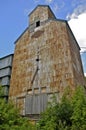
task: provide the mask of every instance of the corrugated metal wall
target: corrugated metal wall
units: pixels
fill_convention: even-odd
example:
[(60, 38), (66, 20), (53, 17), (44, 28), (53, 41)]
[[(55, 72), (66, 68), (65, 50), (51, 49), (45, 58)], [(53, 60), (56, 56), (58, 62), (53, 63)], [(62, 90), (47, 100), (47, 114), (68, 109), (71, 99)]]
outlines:
[(1, 81), (2, 86), (9, 85), (10, 85), (10, 78), (8, 77), (3, 77)]
[(6, 100), (8, 100), (8, 96), (10, 83), (10, 78), (11, 74), (12, 64), (13, 54), (10, 54), (10, 55), (0, 58), (0, 85), (2, 85), (2, 90), (3, 88), (4, 95), (3, 95)]
[(0, 72), (0, 79), (2, 77), (11, 75), (11, 69), (9, 68), (3, 68), (5, 69), (1, 69)]
[(0, 69), (10, 66), (12, 66), (12, 58), (13, 58), (11, 54), (10, 56), (8, 56), (4, 58), (0, 59)]

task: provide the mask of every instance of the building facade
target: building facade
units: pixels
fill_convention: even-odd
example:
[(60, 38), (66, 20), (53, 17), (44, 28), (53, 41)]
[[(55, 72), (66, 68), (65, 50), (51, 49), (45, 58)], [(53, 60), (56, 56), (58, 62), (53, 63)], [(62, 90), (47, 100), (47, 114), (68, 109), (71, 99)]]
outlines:
[(77, 86), (81, 85), (85, 85), (84, 76), (81, 60), (80, 53), (80, 48), (67, 22), (68, 21), (62, 20), (56, 19), (56, 18), (49, 6), (45, 6), (39, 5), (30, 13), (29, 18), (29, 25), (26, 29), (21, 35), (15, 42), (15, 49), (13, 63), (12, 70), (10, 87), (9, 96), (15, 102), (16, 106), (20, 108), (21, 112), (22, 115), (31, 117), (32, 118), (39, 115), (46, 107), (48, 102), (53, 94), (53, 93), (57, 96), (57, 100), (59, 100), (65, 88), (65, 87), (69, 86), (72, 90)]
[(10, 54), (10, 55), (0, 58), (0, 84), (3, 88), (4, 93), (3, 98), (6, 98), (4, 99), (8, 100), (9, 91), (10, 81), (12, 66), (13, 54)]

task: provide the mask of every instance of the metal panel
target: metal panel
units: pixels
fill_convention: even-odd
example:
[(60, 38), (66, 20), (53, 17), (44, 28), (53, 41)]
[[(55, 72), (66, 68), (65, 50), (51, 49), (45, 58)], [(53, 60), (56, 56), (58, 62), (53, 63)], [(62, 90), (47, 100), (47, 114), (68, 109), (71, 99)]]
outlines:
[(10, 78), (8, 77), (3, 77), (1, 83), (1, 85), (5, 86), (6, 85), (10, 85)]
[(7, 56), (9, 57), (6, 57), (2, 59), (0, 59), (0, 69), (10, 66), (12, 66), (12, 56)]
[(32, 112), (32, 98), (33, 96), (32, 95), (28, 95), (27, 97), (26, 95), (25, 106), (26, 114), (31, 114)]
[(38, 95), (33, 95), (32, 100), (33, 98), (32, 103), (32, 114), (39, 114), (40, 112), (40, 96)]
[(42, 94), (40, 97), (40, 109), (42, 113), (45, 109), (47, 105), (48, 101), (48, 95), (46, 94)]
[(47, 94), (36, 94), (32, 95), (28, 95), (26, 96), (25, 105), (26, 114), (39, 114), (44, 111), (47, 105), (47, 101), (48, 97), (47, 99)]
[(10, 68), (7, 68), (0, 70), (0, 77), (5, 77), (3, 76), (9, 75), (10, 77), (11, 73), (11, 69)]

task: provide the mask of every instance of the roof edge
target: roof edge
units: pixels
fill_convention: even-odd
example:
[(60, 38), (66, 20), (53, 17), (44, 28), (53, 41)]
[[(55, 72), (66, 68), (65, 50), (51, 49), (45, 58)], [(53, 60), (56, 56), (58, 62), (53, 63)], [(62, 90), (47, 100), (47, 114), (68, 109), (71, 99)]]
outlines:
[(3, 59), (14, 55), (14, 53), (10, 54), (9, 54), (0, 58), (1, 61)]
[[(16, 43), (21, 37), (29, 28), (28, 26), (23, 32), (24, 33), (21, 33), (19, 37), (18, 37), (14, 43), (15, 45)], [(66, 20), (60, 19), (48, 19), (50, 20), (54, 20), (64, 22), (66, 22)]]
[(81, 49), (73, 33), (67, 21), (66, 20), (66, 24), (70, 31), (77, 45), (79, 49), (80, 51)]
[(48, 7), (54, 16), (56, 19), (56, 17), (49, 5), (37, 5), (31, 12), (28, 16), (29, 16), (39, 7)]
[(28, 29), (30, 27), (27, 27), (20, 35), (16, 40), (14, 43), (15, 45), (16, 43), (20, 38)]

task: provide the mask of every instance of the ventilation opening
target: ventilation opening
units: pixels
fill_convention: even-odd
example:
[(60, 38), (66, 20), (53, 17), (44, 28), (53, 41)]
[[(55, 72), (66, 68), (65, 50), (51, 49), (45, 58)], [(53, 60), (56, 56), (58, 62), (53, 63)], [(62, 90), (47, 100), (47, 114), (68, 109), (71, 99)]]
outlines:
[(39, 27), (40, 25), (40, 21), (37, 21), (36, 23), (36, 27)]

